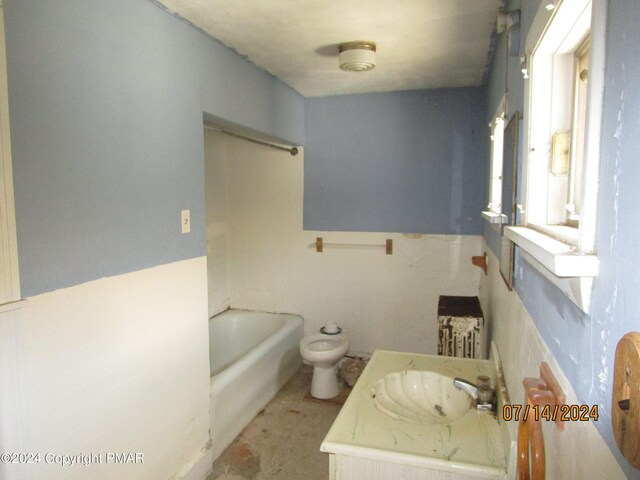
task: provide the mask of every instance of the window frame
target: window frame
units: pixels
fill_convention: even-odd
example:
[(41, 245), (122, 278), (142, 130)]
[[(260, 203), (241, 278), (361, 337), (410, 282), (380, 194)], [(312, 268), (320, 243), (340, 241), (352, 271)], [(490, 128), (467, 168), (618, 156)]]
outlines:
[(566, 216), (562, 205), (566, 203), (568, 188), (567, 176), (554, 176), (550, 171), (551, 167), (552, 136), (558, 132), (571, 130), (573, 115), (573, 78), (574, 52), (583, 42), (590, 29), (591, 0), (565, 0), (556, 6), (543, 32), (537, 38), (529, 58), (531, 65), (529, 74), (528, 105), (528, 128), (525, 132), (525, 142), (526, 146), (524, 180), (524, 211), (523, 222), (563, 241), (577, 246), (579, 226), (574, 233), (568, 228), (555, 228), (564, 223)]
[(506, 126), (507, 98), (505, 94), (500, 101), (495, 113), (492, 118), (489, 124), (490, 134), (490, 162), (489, 185), (489, 198), (486, 210), (482, 212), (482, 217), (491, 224), (502, 224), (508, 222), (508, 217), (502, 213), (503, 170), (504, 150), (504, 130)]
[[(572, 122), (572, 129), (570, 153), (571, 158), (568, 182), (568, 189), (565, 224), (570, 227), (579, 228), (580, 213), (582, 201), (582, 174), (584, 170), (584, 165), (586, 129), (586, 107), (587, 103), (589, 59), (590, 45), (590, 34), (578, 47), (575, 52), (574, 59)], [(585, 69), (587, 73), (587, 79), (582, 79), (582, 73)]]
[[(521, 226), (505, 228), (505, 235), (520, 247), (524, 259), (554, 283), (585, 312), (589, 312), (592, 281), (598, 275), (599, 263), (595, 251), (595, 241), (601, 133), (601, 122), (603, 111), (607, 11), (607, 0), (561, 0), (557, 2), (542, 2), (534, 19), (525, 43), (525, 57), (528, 71), (525, 77), (523, 184)], [(541, 102), (537, 81), (551, 82), (552, 62), (541, 62), (542, 55), (552, 56), (556, 54), (558, 42), (549, 40), (551, 34), (563, 39), (560, 44), (568, 53), (581, 43), (585, 31), (589, 31), (589, 80), (587, 88), (587, 100), (580, 219), (578, 227), (548, 225), (546, 219), (548, 192), (547, 177), (550, 163), (551, 135), (560, 129), (550, 126), (551, 101), (549, 95)], [(566, 32), (575, 28), (577, 21), (590, 23), (586, 30), (573, 32), (574, 38)]]

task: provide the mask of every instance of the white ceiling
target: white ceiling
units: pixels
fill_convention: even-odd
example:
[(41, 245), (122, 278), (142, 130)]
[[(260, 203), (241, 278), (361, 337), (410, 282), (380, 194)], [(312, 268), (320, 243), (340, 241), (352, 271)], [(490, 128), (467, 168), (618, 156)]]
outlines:
[[(498, 10), (504, 0), (156, 0), (172, 12), (182, 17), (280, 79), (306, 97), (385, 91), (482, 85), (484, 79)], [(371, 40), (377, 42), (377, 67), (371, 72), (344, 72), (338, 68), (337, 44), (355, 40)]]

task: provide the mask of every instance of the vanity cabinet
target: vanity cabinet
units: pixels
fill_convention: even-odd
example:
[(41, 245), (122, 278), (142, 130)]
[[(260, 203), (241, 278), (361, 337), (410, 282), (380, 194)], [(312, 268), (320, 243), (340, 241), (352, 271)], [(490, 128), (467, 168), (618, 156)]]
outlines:
[[(432, 407), (444, 415), (451, 404), (453, 393), (448, 382), (457, 377), (473, 382), (480, 375), (489, 377), (496, 393), (499, 412), (508, 400), (506, 389), (500, 380), (494, 361), (383, 351), (376, 351), (352, 391), (321, 445), (321, 451), (330, 454), (330, 480), (454, 480), (488, 479), (503, 480), (512, 478), (515, 455), (515, 437), (513, 429), (499, 419), (494, 412), (477, 410), (473, 402), (461, 418), (443, 418), (438, 421), (422, 421), (426, 416), (407, 420), (385, 410), (379, 397), (384, 390), (380, 388), (380, 379), (401, 377), (414, 378), (412, 371), (437, 373), (443, 378), (439, 388), (442, 393)], [(406, 392), (410, 398), (420, 388), (411, 388), (402, 379), (399, 383)], [(423, 392), (420, 397), (413, 396), (414, 402), (429, 396)]]

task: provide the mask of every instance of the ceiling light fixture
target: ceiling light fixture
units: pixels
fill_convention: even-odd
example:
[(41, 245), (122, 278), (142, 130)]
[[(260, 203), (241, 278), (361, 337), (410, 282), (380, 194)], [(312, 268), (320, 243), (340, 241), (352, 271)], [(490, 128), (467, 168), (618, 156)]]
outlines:
[(358, 72), (372, 70), (376, 65), (376, 46), (375, 42), (369, 41), (354, 41), (345, 43), (339, 45), (339, 65), (342, 70), (353, 72)]

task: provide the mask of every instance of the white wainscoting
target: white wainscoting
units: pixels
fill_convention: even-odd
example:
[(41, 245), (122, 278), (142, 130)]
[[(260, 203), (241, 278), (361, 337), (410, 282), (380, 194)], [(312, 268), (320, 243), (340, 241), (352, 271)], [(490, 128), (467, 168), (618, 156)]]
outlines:
[[(489, 320), (493, 341), (499, 346), (505, 378), (512, 402), (522, 404), (524, 400), (524, 389), (522, 383), (523, 377), (539, 377), (540, 363), (544, 361), (549, 364), (566, 395), (566, 404), (581, 404), (575, 392), (539, 333), (516, 291), (509, 292), (499, 272), (498, 258), (485, 246), (489, 254), (489, 275), (481, 280), (480, 297), (485, 317)], [(562, 433), (551, 423), (543, 422), (543, 432), (545, 445), (547, 478), (558, 480), (572, 480), (585, 478), (622, 479), (626, 478), (604, 440), (592, 422), (578, 422), (565, 422), (565, 429)], [(511, 427), (516, 428), (515, 422)]]
[[(4, 479), (101, 479), (126, 478), (135, 479), (202, 478), (210, 466), (209, 409), (209, 363), (206, 276), (206, 259), (202, 257), (99, 280), (29, 298), (23, 308), (0, 316), (0, 370), (1, 392), (13, 387), (12, 394), (0, 397), (2, 410), (0, 444), (2, 451), (40, 452), (42, 462), (17, 468), (0, 465), (0, 477)], [(45, 463), (44, 455), (48, 453), (57, 455), (102, 454), (102, 464), (63, 466)], [(144, 454), (144, 463), (115, 465), (106, 463), (107, 452)]]

